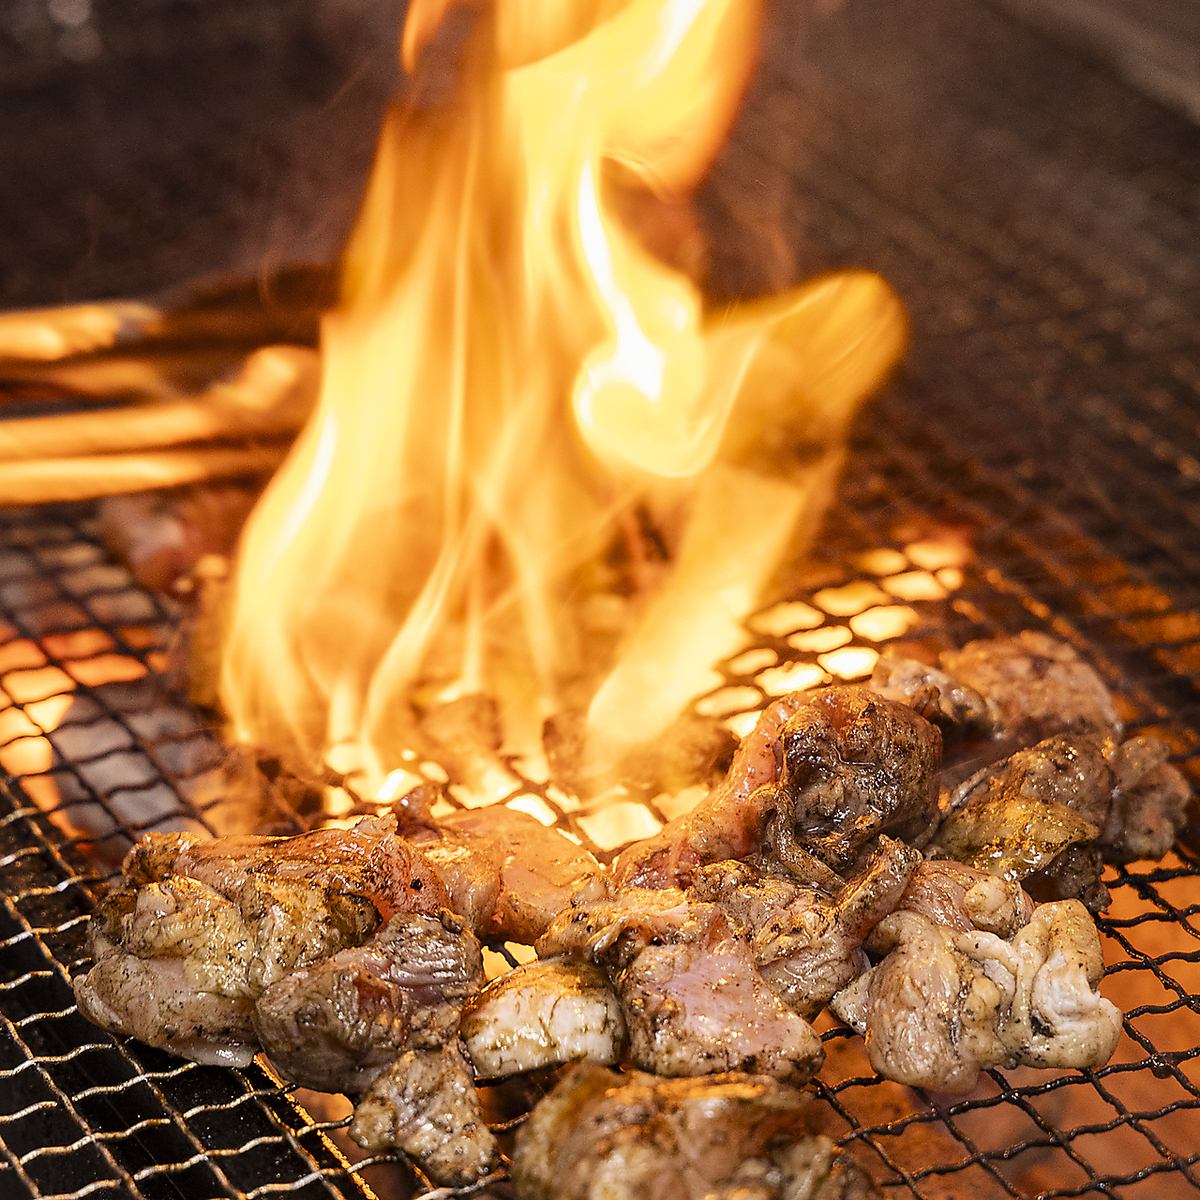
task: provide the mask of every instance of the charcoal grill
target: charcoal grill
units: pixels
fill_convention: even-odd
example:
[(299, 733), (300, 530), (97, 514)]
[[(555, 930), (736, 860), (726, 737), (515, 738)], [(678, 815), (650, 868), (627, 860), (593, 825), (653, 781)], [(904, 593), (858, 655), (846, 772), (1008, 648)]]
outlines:
[[(880, 644), (894, 636), (951, 640), (1038, 627), (1073, 642), (1116, 690), (1129, 725), (1167, 737), (1193, 783), (1200, 782), (1200, 431), (1197, 427), (1200, 146), (1195, 128), (1128, 88), (1102, 67), (989, 7), (950, 0), (855, 0), (800, 41), (787, 35), (787, 4), (745, 115), (704, 199), (705, 219), (717, 231), (713, 289), (730, 295), (841, 264), (876, 267), (895, 284), (913, 311), (915, 346), (904, 374), (858, 427), (844, 483), (814, 559), (793, 575), (786, 598), (751, 622), (752, 645), (727, 664), (725, 683), (699, 705), (737, 725), (778, 691), (868, 671)], [(228, 798), (196, 786), (221, 752), (211, 733), (160, 675), (177, 614), (134, 583), (99, 545), (93, 508), (73, 505), (0, 514), (0, 749), (12, 774), (0, 787), (0, 1195), (51, 1198), (385, 1197), (425, 1186), (387, 1158), (348, 1158), (340, 1112), (321, 1112), (258, 1064), (240, 1072), (205, 1068), (101, 1033), (76, 1014), (67, 980), (83, 964), (86, 916), (120, 853), (145, 828), (227, 829), (246, 817)], [(831, 1060), (816, 1091), (830, 1126), (894, 1196), (1186, 1197), (1200, 1190), (1200, 855), (1194, 826), (1165, 861), (1108, 871), (1114, 906), (1101, 921), (1109, 970), (1106, 988), (1126, 1011), (1125, 1039), (1107, 1068), (1056, 1075), (991, 1072), (989, 1088), (967, 1101), (940, 1102), (876, 1080), (845, 1029), (823, 1029)], [(124, 292), (213, 266), (215, 249), (191, 238), (162, 252), (126, 241), (122, 221), (104, 221), (104, 175), (92, 193), (57, 195), (50, 209), (9, 194), (17, 231), (5, 242), (6, 302), (62, 298), (45, 277), (46, 257), (72, 258), (72, 205), (92, 205), (91, 254), (72, 267), (89, 292)], [(612, 812), (576, 806), (554, 790), (517, 780), (513, 789), (605, 855), (615, 849)], [(200, 179), (224, 154), (198, 114), (167, 179)], [(233, 163), (210, 199), (210, 236), (258, 177)], [(14, 132), (27, 161), (39, 111), (53, 130), (57, 82), (16, 97), (32, 127)], [(280, 112), (312, 106), (320, 88), (281, 73), (252, 91), (269, 90)], [(284, 833), (306, 821), (285, 791), (269, 790), (260, 822)], [(130, 179), (106, 163), (121, 184), (106, 202), (127, 216)], [(647, 833), (672, 814), (644, 804), (633, 817)], [(361, 172), (361, 144), (344, 143), (344, 162)], [(236, 255), (267, 251), (247, 235)], [(153, 194), (160, 223), (171, 188)], [(259, 129), (268, 158), (286, 155)], [(149, 168), (128, 148), (130, 169)]]

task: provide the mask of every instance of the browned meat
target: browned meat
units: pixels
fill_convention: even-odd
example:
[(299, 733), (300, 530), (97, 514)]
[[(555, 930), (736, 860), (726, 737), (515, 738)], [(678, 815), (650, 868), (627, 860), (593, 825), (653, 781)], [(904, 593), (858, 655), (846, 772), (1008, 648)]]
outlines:
[(936, 924), (955, 931), (985, 930), (1009, 938), (1028, 922), (1034, 911), (1033, 901), (1018, 884), (998, 879), (984, 871), (955, 861), (929, 859), (919, 864), (911, 876), (896, 909), (917, 914)]
[(255, 1002), (254, 1023), (262, 1048), (288, 1078), (302, 1085), (323, 1090), (359, 1092), (389, 1063), (408, 1049), (438, 1048), (454, 1038), (462, 1005), (482, 986), (484, 977), (479, 943), (458, 919), (445, 912), (439, 917), (397, 913), (368, 944), (340, 952), (294, 972), (266, 989)]
[(630, 1043), (630, 1059), (638, 1066), (667, 1075), (691, 1075), (744, 1068), (800, 1082), (810, 1077), (821, 1064), (822, 1047), (806, 1020), (785, 1006), (759, 972), (746, 933), (717, 905), (676, 888), (618, 891), (615, 899), (578, 903), (560, 914), (538, 946), (539, 953), (590, 959), (605, 967), (620, 999)]
[(986, 700), (976, 691), (932, 664), (885, 649), (878, 661), (868, 686), (886, 698), (913, 708), (935, 724), (949, 729), (991, 729), (992, 719)]
[(233, 1054), (246, 1059), (253, 1053), (246, 1023), (261, 992), (296, 970), (367, 941), (396, 911), (425, 911), (438, 900), (440, 885), (427, 866), (387, 833), (387, 824), (364, 822), (353, 831), (326, 831), (292, 839), (234, 838), (202, 842), (190, 834), (151, 835), (127, 855), (122, 885), (109, 893), (98, 907), (90, 929), (95, 966), (74, 983), (82, 1011), (105, 1028), (206, 1060), (222, 1054), (214, 1042), (228, 1036)]
[(590, 1063), (574, 1067), (538, 1105), (517, 1136), (512, 1177), (520, 1200), (764, 1200), (865, 1200), (879, 1195), (870, 1179), (826, 1138), (807, 1132), (805, 1097), (771, 1080), (736, 1073), (697, 1080), (665, 1080), (638, 1073), (617, 1075)]
[(700, 870), (691, 895), (715, 902), (747, 940), (762, 977), (791, 1008), (810, 1019), (868, 965), (860, 946), (873, 926), (894, 909), (920, 857), (920, 853), (893, 839), (881, 837), (877, 848), (860, 870), (832, 896), (784, 877), (767, 875), (746, 863), (719, 863)]
[(1050, 898), (1080, 898), (1094, 911), (1108, 906), (1108, 892), (1099, 880), (1103, 860), (1122, 861), (1144, 857), (1159, 857), (1169, 849), (1184, 820), (1190, 791), (1182, 775), (1167, 760), (1167, 746), (1152, 738), (1138, 737), (1119, 745), (1095, 733), (1054, 736), (978, 772), (950, 795), (951, 811), (938, 833), (939, 853), (1010, 879), (1022, 880), (1038, 894)]
[(729, 927), (724, 915), (718, 907), (678, 888), (623, 888), (615, 891), (614, 897), (595, 900), (578, 897), (556, 917), (535, 947), (542, 958), (565, 957), (586, 959), (616, 969), (626, 966), (650, 944), (708, 941), (724, 935)]
[(778, 781), (781, 763), (779, 741), (784, 725), (808, 700), (806, 693), (793, 693), (776, 700), (763, 713), (753, 731), (740, 744), (726, 778), (692, 811), (674, 820), (655, 836), (640, 842), (623, 852), (612, 865), (612, 880), (617, 886), (660, 887), (689, 883), (696, 868), (707, 863), (743, 858), (757, 849), (763, 839), (767, 822), (774, 816), (780, 799), (768, 785)]
[(883, 832), (918, 843), (928, 836), (937, 816), (937, 772), (940, 764), (941, 740), (936, 728), (913, 711), (862, 688), (838, 687), (817, 693), (786, 723), (781, 739), (784, 758), (783, 786), (794, 798), (793, 822), (798, 843), (834, 869), (846, 867), (869, 840)]
[[(460, 1006), (483, 982), (481, 951), (473, 932), (443, 906), (449, 896), (439, 876), (415, 848), (394, 835), (394, 819), (371, 819), (350, 830), (327, 830), (285, 839), (232, 837), (203, 842), (187, 834), (147, 838), (126, 859), (123, 883), (100, 904), (91, 928), (95, 967), (74, 982), (81, 1011), (104, 1027), (206, 1061), (246, 1063), (260, 1046), (298, 1083), (358, 1092), (407, 1052), (434, 1054), (432, 1061), (455, 1040)], [(368, 1126), (378, 1139), (386, 1097), (410, 1098), (433, 1087), (423, 1069), (411, 1085), (392, 1082), (373, 1089)], [(415, 1115), (397, 1111), (392, 1120), (396, 1144), (430, 1157), (421, 1164), (435, 1178), (443, 1163), (414, 1130)], [(456, 1114), (473, 1101), (473, 1091), (445, 1102)]]
[[(1121, 1013), (1097, 991), (1103, 968), (1098, 934), (1085, 907), (1073, 900), (1037, 906), (1029, 922), (1008, 938), (980, 928), (964, 931), (937, 924), (915, 911), (901, 910), (882, 920), (870, 937), (869, 948), (885, 957), (833, 1000), (835, 1013), (865, 1036), (870, 1063), (881, 1075), (910, 1085), (948, 1092), (967, 1092), (974, 1087), (981, 1069), (988, 1066), (1086, 1067), (1104, 1064), (1114, 1051), (1121, 1029)], [(997, 879), (975, 884), (966, 894), (966, 910), (971, 916), (1002, 911), (1003, 905), (980, 895), (1003, 886)]]
[(354, 1140), (370, 1152), (398, 1148), (407, 1155), (437, 1184), (457, 1187), (476, 1183), (500, 1165), (496, 1139), (484, 1121), (471, 1072), (456, 1042), (435, 1050), (408, 1050), (378, 1075), (358, 1104), (349, 1131)]
[(498, 806), (455, 813), (440, 823), (444, 835), (439, 842), (421, 846), (427, 858), (438, 867), (450, 890), (454, 911), (474, 914), (473, 925), (480, 934), (526, 943), (534, 942), (569, 901), (573, 893), (601, 871), (596, 859), (557, 829), (545, 826), (531, 816)]
[(1094, 670), (1067, 644), (1037, 631), (1025, 631), (1015, 636), (971, 642), (962, 649), (943, 651), (936, 666), (884, 653), (870, 685), (890, 697), (935, 714), (939, 722), (955, 728), (981, 728), (1002, 740), (1027, 745), (1060, 732), (1094, 732), (1119, 737), (1121, 724), (1110, 693)]
[(801, 1084), (813, 1076), (823, 1061), (822, 1044), (806, 1021), (786, 1007), (759, 973), (745, 942), (732, 939), (710, 945), (684, 944), (648, 947), (614, 979), (623, 1007), (629, 1036), (629, 1059), (636, 1066), (665, 1076), (694, 1076), (734, 1070), (751, 1071)]
[(626, 1036), (623, 1011), (605, 973), (594, 965), (579, 960), (568, 962), (535, 962), (523, 966), (497, 979), (466, 1005), (458, 1031), (467, 1055), (479, 1075), (498, 1078), (584, 1059), (604, 1064), (618, 1064), (624, 1052)]
[(936, 778), (941, 750), (937, 730), (912, 710), (861, 688), (839, 687), (816, 693), (788, 696), (772, 705), (740, 748), (726, 780), (693, 811), (671, 822), (656, 836), (627, 849), (613, 865), (613, 879), (618, 886), (688, 886), (701, 866), (763, 851), (810, 879), (813, 859), (835, 869), (845, 868), (870, 839), (881, 832), (917, 839), (929, 830), (936, 812)]

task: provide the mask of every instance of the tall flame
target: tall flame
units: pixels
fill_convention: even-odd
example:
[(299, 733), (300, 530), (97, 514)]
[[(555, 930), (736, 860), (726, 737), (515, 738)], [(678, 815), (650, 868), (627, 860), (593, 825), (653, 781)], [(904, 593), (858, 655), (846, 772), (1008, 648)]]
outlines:
[[(420, 681), (493, 694), (518, 741), (554, 710), (564, 680), (576, 679), (589, 663), (575, 603), (588, 574), (639, 510), (653, 512), (676, 565), (664, 585), (643, 597), (624, 650), (591, 690), (592, 739), (602, 755), (659, 732), (702, 685), (714, 661), (736, 648), (737, 627), (808, 513), (856, 403), (896, 359), (905, 337), (900, 305), (874, 275), (836, 276), (770, 302), (708, 317), (693, 283), (651, 254), (618, 214), (630, 189), (679, 196), (697, 183), (723, 141), (754, 58), (761, 9), (757, 0), (508, 0), (465, 13), (450, 0), (414, 0), (403, 37), (403, 59), (419, 76), (452, 15), (470, 23), (451, 100), (436, 108), (397, 108), (388, 116), (362, 213), (345, 258), (343, 299), (323, 325), (321, 397), (310, 423), (254, 513), (240, 549), (222, 675), (223, 699), (239, 736), (316, 761), (333, 745), (352, 744), (376, 784), (397, 764), (405, 745), (414, 686)], [(798, 475), (785, 463), (797, 442), (821, 468)]]

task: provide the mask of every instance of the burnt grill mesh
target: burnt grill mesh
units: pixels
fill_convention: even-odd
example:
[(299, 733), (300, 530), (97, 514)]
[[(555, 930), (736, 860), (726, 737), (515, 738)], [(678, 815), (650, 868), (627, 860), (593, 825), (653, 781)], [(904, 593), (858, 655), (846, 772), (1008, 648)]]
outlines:
[[(1167, 737), (1194, 784), (1200, 779), (1200, 438), (1197, 433), (1198, 145), (1196, 130), (1020, 24), (956, 0), (859, 0), (802, 37), (782, 4), (759, 86), (705, 201), (707, 223), (724, 232), (714, 249), (713, 284), (728, 295), (844, 263), (881, 269), (910, 304), (916, 336), (908, 368), (859, 428), (845, 481), (814, 560), (790, 581), (790, 602), (759, 614), (751, 642), (699, 708), (735, 724), (777, 692), (868, 672), (880, 645), (896, 637), (954, 640), (1035, 626), (1073, 642), (1116, 690), (1129, 725)], [(82, 964), (87, 910), (131, 838), (149, 827), (226, 831), (246, 821), (242, 807), (206, 784), (221, 753), (210, 733), (159, 676), (176, 619), (101, 550), (88, 506), (7, 512), (0, 519), (0, 762), (11, 779), (0, 788), (0, 1194), (48, 1197), (362, 1197), (410, 1190), (413, 1177), (385, 1159), (350, 1165), (341, 1110), (322, 1112), (257, 1066), (241, 1072), (205, 1068), (102, 1034), (76, 1014), (67, 980)], [(831, 1127), (895, 1196), (1186, 1197), (1200, 1189), (1200, 858), (1195, 827), (1165, 861), (1108, 871), (1114, 904), (1102, 921), (1109, 970), (1104, 989), (1126, 1012), (1126, 1036), (1110, 1066), (1086, 1073), (992, 1072), (990, 1086), (969, 1100), (944, 1103), (874, 1079), (854, 1037), (826, 1027), (829, 1061), (817, 1090)], [(623, 835), (650, 832), (674, 813), (654, 804), (596, 811), (514, 778), (514, 795), (607, 854)], [(305, 821), (284, 791), (269, 792), (258, 823), (274, 832), (297, 831)], [(88, 262), (95, 289), (122, 290), (121, 264)], [(15, 297), (33, 276), (17, 268)]]

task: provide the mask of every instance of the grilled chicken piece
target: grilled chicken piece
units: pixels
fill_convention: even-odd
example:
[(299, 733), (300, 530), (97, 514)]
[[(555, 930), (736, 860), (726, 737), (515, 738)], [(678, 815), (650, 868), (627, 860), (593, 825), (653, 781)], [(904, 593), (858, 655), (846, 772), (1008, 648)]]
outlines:
[(971, 642), (961, 649), (943, 651), (936, 666), (884, 652), (871, 681), (871, 687), (892, 699), (916, 705), (921, 711), (934, 713), (940, 723), (956, 728), (979, 728), (1011, 743), (1028, 745), (1060, 732), (1095, 732), (1118, 737), (1123, 729), (1110, 693), (1095, 671), (1067, 644), (1037, 631), (1025, 631), (1015, 636)]
[(694, 810), (673, 820), (656, 835), (637, 843), (618, 856), (610, 870), (614, 886), (657, 888), (688, 884), (698, 866), (727, 859), (741, 859), (757, 850), (782, 798), (767, 786), (779, 780), (781, 760), (778, 744), (785, 723), (809, 700), (806, 693), (791, 693), (773, 702), (761, 715), (756, 726), (740, 744), (726, 777)]
[(436, 839), (418, 843), (427, 859), (436, 867), (449, 888), (452, 908), (466, 916), (479, 934), (529, 944), (541, 936), (552, 919), (566, 906), (573, 893), (599, 874), (601, 868), (594, 857), (555, 828), (546, 826), (532, 817), (499, 805), (486, 808), (454, 813), (438, 823)]
[(863, 1200), (880, 1195), (867, 1176), (826, 1138), (807, 1132), (804, 1096), (769, 1079), (735, 1073), (698, 1080), (665, 1080), (634, 1072), (619, 1076), (591, 1063), (574, 1067), (538, 1105), (517, 1136), (512, 1179), (520, 1200), (746, 1200)]
[(759, 973), (745, 941), (732, 939), (709, 945), (689, 944), (650, 946), (613, 978), (624, 1009), (629, 1038), (629, 1059), (636, 1066), (666, 1076), (694, 1076), (729, 1071), (751, 1071), (803, 1085), (818, 1071), (825, 1053), (810, 1025), (782, 1002)]
[[(262, 992), (295, 972), (348, 948), (359, 947), (397, 912), (436, 913), (448, 895), (427, 864), (393, 835), (389, 821), (365, 821), (353, 829), (320, 831), (293, 838), (230, 837), (205, 842), (189, 834), (150, 835), (126, 856), (123, 883), (100, 902), (90, 926), (94, 968), (74, 982), (81, 1011), (107, 1029), (207, 1061), (229, 1055), (246, 1062), (255, 1052), (246, 1022)], [(226, 1052), (216, 1044), (227, 1037), (231, 1044)]]
[(869, 840), (883, 832), (918, 843), (928, 836), (937, 814), (937, 774), (940, 763), (941, 739), (935, 727), (906, 706), (886, 700), (863, 688), (837, 687), (817, 693), (786, 723), (781, 739), (784, 761), (782, 785), (794, 798), (793, 824), (799, 845), (835, 869), (846, 868)]
[(668, 1076), (693, 1075), (729, 1070), (751, 1070), (801, 1083), (810, 1078), (820, 1066), (824, 1050), (806, 1020), (787, 1008), (761, 976), (748, 941), (750, 936), (717, 905), (675, 888), (620, 891), (615, 899), (576, 904), (558, 917), (538, 944), (539, 954), (591, 959), (606, 968), (621, 1003), (629, 1038), (629, 1057), (636, 1065)]
[[(1121, 1030), (1121, 1013), (1097, 991), (1103, 968), (1098, 935), (1084, 905), (1072, 900), (1038, 906), (1029, 921), (1009, 939), (979, 928), (965, 931), (938, 924), (916, 911), (900, 910), (883, 920), (870, 937), (869, 948), (885, 957), (835, 998), (832, 1006), (839, 1017), (865, 1036), (870, 1063), (881, 1075), (906, 1084), (946, 1092), (967, 1092), (975, 1086), (980, 1070), (988, 1066), (1088, 1067), (1104, 1064), (1113, 1053)], [(980, 903), (977, 891), (975, 912), (995, 912), (995, 903)]]
[(357, 1105), (349, 1130), (351, 1137), (365, 1149), (375, 1152), (398, 1148), (414, 1161), (433, 1182), (456, 1188), (477, 1182), (500, 1164), (496, 1140), (483, 1118), (471, 1071), (456, 1042), (435, 1050), (409, 1050), (393, 1061), (376, 1078)]
[(480, 944), (458, 919), (445, 912), (436, 917), (397, 913), (367, 945), (345, 950), (296, 971), (265, 990), (255, 1003), (254, 1026), (263, 1049), (287, 1077), (305, 1087), (359, 1093), (382, 1069), (408, 1049), (436, 1049), (453, 1039), (463, 1003), (483, 985), (484, 976)]
[(1153, 738), (1137, 737), (1119, 745), (1095, 733), (1054, 736), (980, 771), (951, 794), (949, 815), (938, 832), (939, 853), (1007, 878), (1021, 880), (1042, 898), (1079, 898), (1095, 911), (1108, 906), (1108, 892), (1100, 881), (1103, 860), (1120, 862), (1164, 855), (1185, 819), (1190, 790), (1183, 776), (1167, 760), (1167, 746)]
[(747, 863), (729, 862), (702, 868), (690, 894), (718, 904), (735, 929), (743, 931), (762, 977), (791, 1008), (810, 1020), (844, 987), (868, 966), (861, 944), (872, 928), (894, 909), (920, 859), (920, 853), (893, 839), (881, 837), (877, 848), (860, 870), (831, 896), (785, 877), (768, 875)]
[(618, 1063), (624, 1052), (626, 1037), (622, 1008), (603, 971), (587, 962), (531, 962), (496, 980), (467, 1004), (458, 1030), (467, 1055), (479, 1076), (498, 1078), (584, 1059), (609, 1065)]
[(1036, 906), (1019, 884), (1000, 879), (983, 871), (956, 861), (930, 859), (920, 863), (913, 872), (895, 910), (921, 915), (934, 923), (955, 931), (965, 932), (980, 929), (1008, 938), (1029, 922)]
[(936, 780), (941, 742), (936, 729), (911, 709), (859, 688), (835, 687), (818, 693), (789, 695), (771, 705), (740, 748), (726, 780), (691, 812), (671, 822), (656, 836), (627, 849), (613, 864), (613, 880), (618, 886), (689, 886), (700, 866), (763, 852), (803, 878), (829, 877), (828, 869), (844, 869), (870, 839), (881, 832), (916, 839), (929, 830), (937, 810)]

